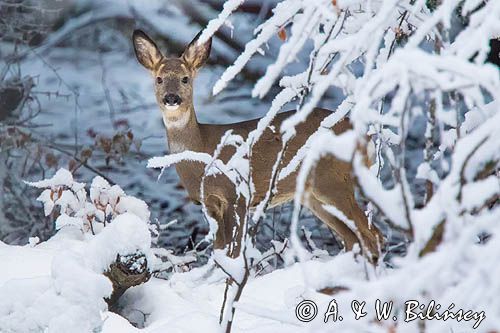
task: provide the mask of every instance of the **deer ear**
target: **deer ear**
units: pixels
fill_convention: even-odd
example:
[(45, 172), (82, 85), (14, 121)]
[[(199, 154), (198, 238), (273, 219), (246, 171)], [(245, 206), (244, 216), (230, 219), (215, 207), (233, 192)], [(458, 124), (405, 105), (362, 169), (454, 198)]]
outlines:
[(195, 71), (202, 67), (205, 63), (209, 57), (211, 49), (212, 38), (208, 39), (204, 44), (198, 44), (198, 40), (201, 34), (201, 30), (187, 47), (182, 55), (182, 59)]
[(135, 53), (138, 60), (143, 66), (152, 71), (155, 67), (161, 60), (163, 56), (157, 46), (149, 36), (140, 30), (135, 30), (133, 34), (133, 41)]

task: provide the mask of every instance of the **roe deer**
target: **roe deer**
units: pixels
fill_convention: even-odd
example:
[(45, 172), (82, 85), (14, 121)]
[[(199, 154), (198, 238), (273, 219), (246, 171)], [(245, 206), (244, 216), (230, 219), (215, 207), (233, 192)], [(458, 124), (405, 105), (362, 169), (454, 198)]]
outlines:
[[(202, 124), (198, 122), (193, 104), (193, 81), (197, 72), (209, 57), (211, 46), (211, 39), (201, 45), (197, 44), (199, 33), (187, 47), (181, 57), (164, 57), (154, 41), (141, 31), (136, 29), (132, 37), (137, 60), (150, 71), (155, 81), (154, 87), (156, 98), (160, 108), (167, 135), (169, 150), (174, 153), (189, 150), (213, 154), (223, 134), (229, 130), (246, 138), (249, 132), (255, 129), (259, 119), (224, 125)], [(360, 242), (376, 258), (383, 238), (375, 226), (369, 224), (366, 217), (356, 202), (350, 164), (331, 157), (321, 158), (308, 179), (303, 204), (341, 238), (346, 250), (351, 250), (355, 244)], [(241, 230), (237, 230), (235, 221), (237, 213), (241, 218), (247, 209), (241, 199), (238, 203), (234, 187), (227, 177), (220, 175), (205, 178), (203, 198), (209, 215), (217, 221), (218, 227), (214, 242), (214, 248), (223, 249), (233, 238), (233, 233), (240, 234)], [(251, 155), (252, 177), (255, 189), (252, 208), (262, 201), (270, 184), (273, 166), (282, 147), (282, 135), (268, 128), (255, 144)], [(331, 111), (317, 108), (313, 111), (306, 120), (297, 127), (297, 135), (289, 142), (280, 164), (281, 169), (286, 166), (311, 134), (317, 129), (321, 122)], [(198, 204), (201, 200), (200, 187), (205, 168), (200, 162), (184, 161), (176, 164), (176, 170), (191, 200)], [(293, 199), (296, 186), (297, 170), (285, 178), (277, 182), (276, 190), (271, 199), (269, 207), (280, 205)], [(333, 205), (355, 224), (356, 231), (352, 230), (343, 222), (326, 211), (323, 205)], [(344, 119), (332, 128), (337, 135), (351, 128), (348, 119)], [(276, 128), (294, 112), (285, 112), (277, 115), (272, 125)], [(224, 147), (219, 158), (226, 162), (235, 151), (233, 147)]]

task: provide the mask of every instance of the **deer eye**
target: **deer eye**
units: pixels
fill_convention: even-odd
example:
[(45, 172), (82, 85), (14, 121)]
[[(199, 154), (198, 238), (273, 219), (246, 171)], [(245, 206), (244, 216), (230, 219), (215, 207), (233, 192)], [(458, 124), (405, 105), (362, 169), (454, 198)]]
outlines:
[(156, 83), (159, 84), (163, 83), (163, 79), (161, 77), (157, 77), (156, 79)]
[(186, 76), (182, 78), (182, 83), (186, 83), (184, 84), (188, 83), (189, 79), (189, 78), (190, 77)]

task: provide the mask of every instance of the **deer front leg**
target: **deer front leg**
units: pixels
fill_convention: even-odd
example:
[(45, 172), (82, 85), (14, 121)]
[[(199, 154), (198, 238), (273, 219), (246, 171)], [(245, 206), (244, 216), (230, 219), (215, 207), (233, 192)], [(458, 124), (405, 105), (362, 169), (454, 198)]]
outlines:
[(214, 244), (214, 249), (223, 249), (227, 247), (228, 255), (232, 257), (238, 257), (241, 246), (241, 240), (243, 232), (243, 223), (245, 216), (245, 202), (243, 198), (228, 200), (215, 195), (209, 195), (205, 201), (205, 203), (209, 215), (217, 222), (218, 228), (215, 235)]
[(231, 236), (230, 228), (227, 227), (227, 224), (224, 218), (225, 212), (227, 207), (227, 203), (221, 198), (217, 196), (213, 195), (208, 195), (205, 200), (205, 204), (209, 216), (216, 221), (217, 225), (217, 230), (215, 234), (214, 243), (214, 249), (224, 249), (226, 245), (230, 242)]
[(235, 258), (239, 256), (241, 247), (242, 238), (244, 230), (246, 214), (246, 205), (245, 201), (243, 197), (234, 198), (228, 205), (224, 213), (223, 219), (225, 227), (230, 229), (231, 237), (228, 250), (228, 256)]

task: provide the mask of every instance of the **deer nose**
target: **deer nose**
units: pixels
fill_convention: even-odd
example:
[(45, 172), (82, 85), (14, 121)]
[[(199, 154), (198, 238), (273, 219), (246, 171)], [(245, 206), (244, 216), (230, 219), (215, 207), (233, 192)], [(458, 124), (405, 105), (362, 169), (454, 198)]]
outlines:
[(166, 94), (163, 100), (164, 104), (169, 106), (173, 106), (177, 105), (177, 106), (181, 104), (182, 100), (179, 95), (173, 94)]

